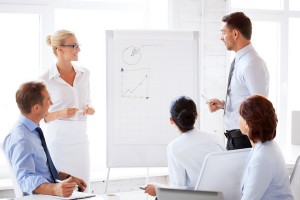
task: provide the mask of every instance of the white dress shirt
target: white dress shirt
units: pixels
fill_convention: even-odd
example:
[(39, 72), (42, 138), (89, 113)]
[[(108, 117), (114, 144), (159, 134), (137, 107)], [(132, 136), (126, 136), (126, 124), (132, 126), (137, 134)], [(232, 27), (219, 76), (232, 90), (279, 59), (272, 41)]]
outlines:
[(195, 128), (194, 129), (184, 133), (179, 137), (174, 140), (168, 145), (167, 152), (168, 162), (170, 187), (187, 189), (193, 189), (196, 185), (202, 166), (204, 160), (207, 154), (211, 152), (215, 152), (224, 150), (224, 146), (222, 142), (220, 136), (214, 133), (208, 133), (202, 132)]
[(239, 129), (238, 121), (239, 115), (239, 108), (242, 101), (248, 97), (255, 94), (259, 94), (267, 97), (269, 92), (269, 73), (264, 60), (260, 57), (251, 44), (250, 44), (245, 47), (237, 52), (235, 56), (235, 66), (232, 77), (231, 81), (230, 92), (227, 97), (226, 105), (226, 109), (224, 118), (225, 130)]
[[(85, 68), (73, 65), (76, 75), (74, 81), (73, 86), (70, 85), (61, 78), (58, 70), (56, 66), (51, 67), (48, 71), (41, 76), (41, 79), (45, 80), (47, 85), (47, 89), (50, 95), (53, 105), (49, 107), (49, 112), (53, 112), (65, 109), (66, 108), (77, 108), (83, 110), (87, 105), (91, 104), (90, 91), (90, 80), (89, 82), (90, 75), (89, 71)], [(83, 115), (83, 112), (78, 112), (73, 117), (65, 120), (86, 120), (86, 115)]]
[(273, 141), (268, 141), (264, 143), (258, 142), (252, 150), (249, 155), (248, 160), (244, 174), (241, 187), (242, 195), (242, 200), (292, 200), (293, 198), (290, 186), (289, 177), (284, 158), (277, 144)]

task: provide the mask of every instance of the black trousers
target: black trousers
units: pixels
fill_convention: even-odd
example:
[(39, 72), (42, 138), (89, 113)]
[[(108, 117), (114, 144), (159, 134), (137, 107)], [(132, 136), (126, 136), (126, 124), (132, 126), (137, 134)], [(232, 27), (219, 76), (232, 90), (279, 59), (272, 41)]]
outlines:
[(247, 135), (242, 134), (240, 130), (239, 129), (235, 129), (233, 130), (227, 131), (223, 134), (225, 135), (227, 139), (227, 143), (226, 148), (228, 150), (233, 150), (247, 148), (251, 148), (252, 146), (250, 141)]

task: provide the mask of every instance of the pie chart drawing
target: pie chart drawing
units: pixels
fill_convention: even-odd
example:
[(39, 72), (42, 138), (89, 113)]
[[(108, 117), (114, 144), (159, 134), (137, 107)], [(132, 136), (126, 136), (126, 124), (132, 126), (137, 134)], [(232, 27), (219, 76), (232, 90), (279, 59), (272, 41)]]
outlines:
[(138, 64), (141, 58), (141, 52), (139, 48), (132, 46), (125, 48), (122, 54), (122, 58), (125, 63), (129, 65), (134, 65)]

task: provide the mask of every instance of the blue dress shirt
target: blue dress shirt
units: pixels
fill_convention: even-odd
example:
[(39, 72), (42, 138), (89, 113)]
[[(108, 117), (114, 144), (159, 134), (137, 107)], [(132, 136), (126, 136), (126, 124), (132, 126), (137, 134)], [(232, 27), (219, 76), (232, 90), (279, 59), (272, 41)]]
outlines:
[(31, 195), (35, 189), (39, 186), (44, 183), (49, 183), (53, 182), (52, 178), (51, 173), (47, 164), (47, 158), (45, 153), (38, 133), (35, 129), (39, 126), (31, 120), (22, 115), (20, 115), (19, 119), (4, 141), (4, 150), (11, 163), (13, 170), (16, 175), (18, 182), (22, 191), (27, 195)]
[(258, 142), (251, 152), (248, 158), (248, 161), (242, 182), (241, 188), (242, 192), (242, 200), (293, 200), (288, 174), (284, 158), (277, 144), (273, 141), (268, 141), (264, 143)]

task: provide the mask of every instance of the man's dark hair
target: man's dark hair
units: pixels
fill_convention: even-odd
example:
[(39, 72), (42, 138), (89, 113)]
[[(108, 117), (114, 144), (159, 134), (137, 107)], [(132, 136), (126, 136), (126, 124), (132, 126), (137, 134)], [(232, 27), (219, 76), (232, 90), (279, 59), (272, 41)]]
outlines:
[(16, 93), (16, 101), (19, 108), (22, 114), (29, 114), (33, 105), (38, 104), (42, 105), (44, 98), (42, 92), (46, 87), (44, 83), (42, 82), (36, 82), (32, 81), (32, 82), (23, 83), (19, 88)]
[(235, 29), (239, 30), (246, 39), (251, 40), (252, 30), (252, 24), (250, 19), (242, 12), (235, 12), (228, 15), (225, 15), (222, 20), (222, 21), (226, 23), (228, 27), (232, 30)]

